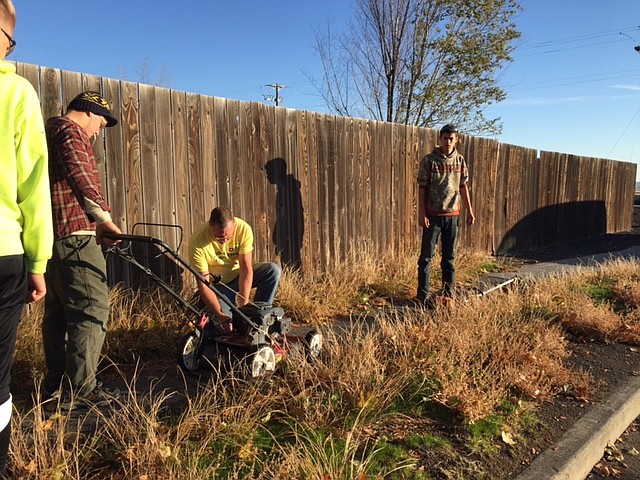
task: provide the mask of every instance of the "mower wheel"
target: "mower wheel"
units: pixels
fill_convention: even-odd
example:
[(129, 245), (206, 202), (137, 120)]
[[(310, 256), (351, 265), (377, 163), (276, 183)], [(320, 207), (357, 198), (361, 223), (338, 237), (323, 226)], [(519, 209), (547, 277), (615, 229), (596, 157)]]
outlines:
[(268, 346), (258, 348), (254, 353), (252, 353), (249, 358), (250, 373), (252, 378), (258, 378), (274, 371), (277, 363), (274, 350)]
[(323, 347), (323, 337), (321, 333), (316, 330), (311, 330), (306, 334), (305, 339), (305, 349), (308, 361), (312, 361), (319, 357)]
[(184, 336), (179, 345), (177, 360), (179, 365), (188, 371), (193, 372), (197, 371), (200, 365), (202, 335), (201, 330), (197, 329)]

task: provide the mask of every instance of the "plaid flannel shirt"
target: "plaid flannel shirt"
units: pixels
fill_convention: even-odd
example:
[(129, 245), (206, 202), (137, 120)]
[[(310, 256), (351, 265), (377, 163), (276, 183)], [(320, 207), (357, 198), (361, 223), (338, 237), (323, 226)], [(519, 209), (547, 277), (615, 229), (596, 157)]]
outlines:
[(93, 201), (106, 212), (111, 211), (105, 201), (101, 184), (90, 139), (82, 128), (70, 119), (61, 116), (48, 119), (46, 126), (46, 131), (49, 154), (49, 170), (55, 239), (59, 240), (79, 231), (95, 230), (95, 223), (93, 218), (86, 213), (85, 199)]

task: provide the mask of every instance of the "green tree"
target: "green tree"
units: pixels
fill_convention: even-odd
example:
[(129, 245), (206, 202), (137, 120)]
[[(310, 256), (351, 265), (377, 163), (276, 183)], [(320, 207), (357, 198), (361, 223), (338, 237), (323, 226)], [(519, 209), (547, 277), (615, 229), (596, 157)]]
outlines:
[(514, 42), (520, 35), (511, 19), (521, 8), (515, 0), (356, 0), (354, 16), (347, 32), (335, 36), (330, 29), (316, 37), (316, 50), (323, 66), (323, 78), (317, 88), (331, 110), (339, 115), (358, 116), (399, 123), (430, 127), (446, 122), (454, 122), (470, 133), (496, 134), (501, 130), (500, 118), (487, 119), (482, 112), (485, 107), (504, 99), (507, 94), (497, 85), (496, 76), (500, 69), (510, 61)]

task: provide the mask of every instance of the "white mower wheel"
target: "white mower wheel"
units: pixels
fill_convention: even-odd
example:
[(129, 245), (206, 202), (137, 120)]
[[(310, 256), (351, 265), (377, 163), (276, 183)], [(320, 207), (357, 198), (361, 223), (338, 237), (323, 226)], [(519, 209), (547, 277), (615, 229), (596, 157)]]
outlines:
[(250, 372), (252, 378), (259, 378), (275, 370), (276, 364), (276, 357), (275, 353), (271, 347), (266, 346), (260, 348), (250, 356)]
[(315, 330), (311, 330), (306, 334), (305, 339), (305, 347), (308, 360), (312, 361), (313, 360), (319, 357), (323, 347), (323, 337), (321, 333)]
[(183, 337), (182, 342), (181, 340), (178, 355), (178, 362), (180, 366), (188, 371), (193, 372), (197, 371), (200, 365), (199, 347), (202, 340), (202, 334), (200, 330), (194, 330)]

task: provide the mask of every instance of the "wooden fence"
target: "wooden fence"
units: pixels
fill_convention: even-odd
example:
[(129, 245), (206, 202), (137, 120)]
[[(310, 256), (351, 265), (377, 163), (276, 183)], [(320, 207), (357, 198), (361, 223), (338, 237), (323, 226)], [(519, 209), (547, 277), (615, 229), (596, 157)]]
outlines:
[[(62, 113), (70, 100), (82, 90), (99, 90), (112, 104), (119, 123), (93, 145), (114, 221), (126, 232), (138, 221), (180, 225), (184, 230), (185, 240), (179, 250), (184, 257), (189, 234), (207, 218), (215, 205), (226, 205), (253, 226), (256, 240), (255, 257), (260, 260), (279, 258), (284, 264), (324, 267), (358, 250), (371, 249), (381, 255), (418, 248), (419, 234), (416, 219), (416, 176), (419, 159), (436, 146), (437, 130), (303, 111), (182, 92), (140, 84), (18, 63), (18, 73), (30, 80), (40, 96), (45, 119)], [(469, 164), (471, 194), (478, 223), (472, 227), (462, 226), (461, 245), (489, 253), (505, 254), (622, 230), (631, 228), (636, 164), (532, 150), (487, 139), (463, 136), (460, 148)], [(178, 238), (176, 229), (153, 227), (138, 232), (156, 236), (176, 247)]]

